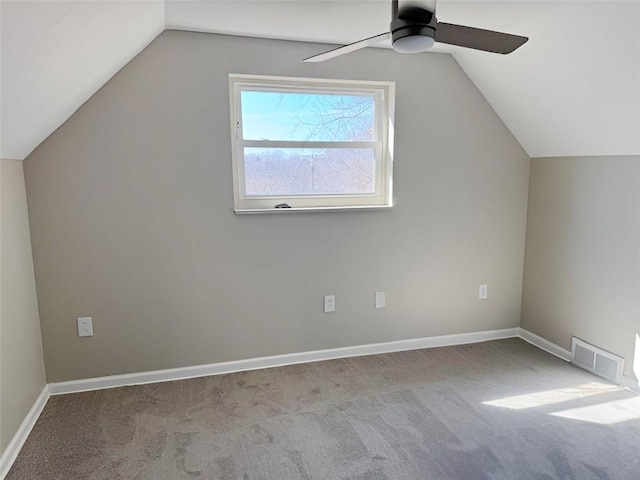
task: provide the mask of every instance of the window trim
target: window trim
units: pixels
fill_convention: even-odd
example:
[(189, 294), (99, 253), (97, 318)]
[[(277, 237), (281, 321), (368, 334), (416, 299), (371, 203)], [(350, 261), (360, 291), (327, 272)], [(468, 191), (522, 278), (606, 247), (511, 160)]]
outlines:
[[(234, 212), (238, 214), (245, 213), (281, 213), (299, 211), (358, 210), (377, 208), (388, 208), (392, 206), (393, 151), (393, 132), (395, 89), (395, 82), (322, 79), (316, 78), (229, 74), (230, 121), (232, 156), (234, 200)], [(374, 137), (372, 141), (345, 142), (242, 140), (241, 94), (243, 90), (272, 92), (276, 91), (289, 92), (332, 93), (350, 95), (374, 95), (376, 109)], [(247, 196), (244, 191), (244, 147), (259, 147), (344, 148), (373, 148), (376, 156), (375, 179), (375, 194), (353, 194), (270, 196)], [(292, 208), (275, 208), (275, 204), (289, 203)]]

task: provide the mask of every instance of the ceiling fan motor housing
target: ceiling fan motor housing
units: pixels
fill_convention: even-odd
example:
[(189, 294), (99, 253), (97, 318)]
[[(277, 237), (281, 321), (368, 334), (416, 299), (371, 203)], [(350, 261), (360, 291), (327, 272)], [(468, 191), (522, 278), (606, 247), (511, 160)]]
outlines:
[[(400, 40), (409, 37), (427, 37), (433, 40), (427, 43), (431, 46), (435, 37), (437, 21), (434, 13), (419, 7), (410, 6), (404, 8), (399, 11), (397, 17), (393, 18), (390, 24), (390, 28), (394, 48), (399, 51), (404, 52), (408, 51), (398, 47), (405, 41)], [(419, 52), (424, 50), (415, 50)]]

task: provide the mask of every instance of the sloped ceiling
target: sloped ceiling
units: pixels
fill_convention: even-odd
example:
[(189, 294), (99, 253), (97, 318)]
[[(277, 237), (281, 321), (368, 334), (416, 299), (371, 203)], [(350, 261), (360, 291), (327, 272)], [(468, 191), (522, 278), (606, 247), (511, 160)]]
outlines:
[(23, 159), (119, 70), (154, 39), (164, 28), (164, 2), (160, 0), (134, 1), (28, 1), (5, 1), (0, 2), (1, 74), (0, 100), (1, 104), (0, 158)]
[[(22, 159), (29, 153), (164, 28), (341, 44), (387, 31), (390, 13), (389, 0), (256, 0), (252, 1), (188, 0), (141, 0), (9, 2), (1, 1), (2, 68), (0, 157)], [(437, 17), (444, 21), (521, 34), (531, 37), (527, 44), (511, 55), (501, 56), (437, 44), (435, 51), (451, 53), (497, 112), (530, 156), (640, 155), (640, 1), (473, 1), (439, 0)]]

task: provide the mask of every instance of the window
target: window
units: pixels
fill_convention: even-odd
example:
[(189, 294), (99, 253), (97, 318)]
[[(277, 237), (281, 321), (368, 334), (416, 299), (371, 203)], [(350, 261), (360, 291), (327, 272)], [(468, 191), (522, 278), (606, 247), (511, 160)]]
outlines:
[(230, 75), (231, 125), (235, 207), (236, 213), (383, 207), (392, 206), (392, 152), (390, 135), (392, 131), (394, 88), (393, 82), (371, 82), (239, 75)]

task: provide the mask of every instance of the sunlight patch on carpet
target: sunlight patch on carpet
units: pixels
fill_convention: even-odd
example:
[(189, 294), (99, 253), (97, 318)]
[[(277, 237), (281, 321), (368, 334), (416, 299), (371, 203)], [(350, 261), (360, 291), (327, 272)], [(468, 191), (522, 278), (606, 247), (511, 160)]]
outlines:
[(630, 421), (640, 421), (640, 397), (634, 397), (625, 399), (607, 402), (589, 406), (570, 409), (552, 413), (553, 416), (589, 422), (598, 424), (609, 425)]
[(597, 382), (591, 382), (586, 384), (520, 395), (507, 397), (482, 403), (486, 405), (508, 408), (514, 410), (520, 410), (539, 407), (549, 405), (575, 400), (591, 396), (623, 390), (623, 388), (618, 386)]

